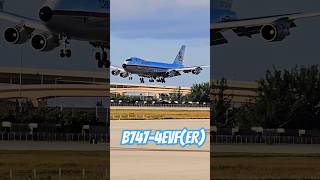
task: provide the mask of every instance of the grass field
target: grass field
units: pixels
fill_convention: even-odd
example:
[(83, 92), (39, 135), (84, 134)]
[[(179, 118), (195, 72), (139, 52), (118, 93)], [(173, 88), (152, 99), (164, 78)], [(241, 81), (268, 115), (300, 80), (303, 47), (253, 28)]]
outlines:
[(26, 179), (26, 177), (33, 177), (33, 169), (36, 169), (37, 178), (32, 179), (59, 179), (59, 168), (61, 168), (62, 179), (81, 179), (83, 175), (83, 169), (85, 169), (85, 173), (86, 179), (106, 179), (106, 170), (108, 162), (108, 157), (105, 151), (86, 152), (72, 151), (0, 151), (0, 175), (1, 179), (9, 179), (10, 175), (10, 169), (12, 169), (12, 174), (14, 179)]
[(215, 153), (211, 158), (211, 179), (235, 179), (233, 178), (244, 179), (309, 179), (311, 178), (316, 179), (320, 179), (320, 154), (312, 155), (279, 154), (249, 154), (223, 153)]
[(167, 110), (159, 109), (147, 109), (149, 110), (143, 109), (111, 109), (110, 112), (111, 116), (110, 116), (112, 120), (133, 120), (137, 119), (141, 120), (148, 119), (148, 120), (153, 119), (208, 119), (210, 118), (210, 114), (209, 110), (182, 110), (172, 109), (174, 110), (166, 109)]

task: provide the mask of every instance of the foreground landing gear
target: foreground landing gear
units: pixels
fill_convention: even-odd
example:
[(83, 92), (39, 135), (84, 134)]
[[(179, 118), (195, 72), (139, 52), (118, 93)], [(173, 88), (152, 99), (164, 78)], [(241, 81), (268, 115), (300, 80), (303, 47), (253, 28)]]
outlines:
[(104, 68), (108, 68), (110, 67), (110, 63), (108, 54), (106, 49), (105, 49), (101, 52), (96, 52), (95, 55), (95, 59), (96, 59), (98, 63), (98, 67), (101, 68), (106, 67)]
[(72, 54), (72, 53), (71, 49), (69, 49), (66, 47), (70, 44), (69, 39), (68, 37), (62, 37), (61, 39), (65, 38), (64, 43), (64, 48), (60, 50), (60, 57), (62, 58), (66, 58), (64, 57), (69, 58), (70, 58)]
[(157, 81), (158, 82), (165, 83), (165, 81), (166, 83), (165, 78), (161, 77), (162, 78), (158, 78)]
[(145, 83), (144, 78), (141, 77), (140, 79), (140, 83), (144, 83), (144, 81)]
[(70, 58), (72, 54), (72, 51), (69, 49), (61, 49), (60, 52), (60, 57), (63, 58), (65, 57)]

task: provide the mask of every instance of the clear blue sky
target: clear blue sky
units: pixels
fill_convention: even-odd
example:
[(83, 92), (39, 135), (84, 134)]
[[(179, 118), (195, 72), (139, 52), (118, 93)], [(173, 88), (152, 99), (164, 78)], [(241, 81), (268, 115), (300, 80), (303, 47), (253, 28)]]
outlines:
[[(182, 44), (187, 46), (185, 57), (185, 65), (209, 65), (210, 61), (210, 53), (209, 40), (210, 33), (209, 29), (210, 23), (210, 0), (159, 0), (155, 1), (145, 0), (121, 0), (121, 1), (111, 1), (111, 62), (115, 65), (121, 65), (125, 58), (133, 56), (146, 59), (159, 60), (166, 62), (171, 63), (176, 56)], [(167, 80), (166, 85), (173, 85), (190, 86), (195, 83), (207, 82), (210, 78), (209, 68), (198, 76), (187, 74)], [(110, 81), (116, 82), (139, 83), (139, 78), (135, 75), (133, 81), (117, 77), (112, 77)]]

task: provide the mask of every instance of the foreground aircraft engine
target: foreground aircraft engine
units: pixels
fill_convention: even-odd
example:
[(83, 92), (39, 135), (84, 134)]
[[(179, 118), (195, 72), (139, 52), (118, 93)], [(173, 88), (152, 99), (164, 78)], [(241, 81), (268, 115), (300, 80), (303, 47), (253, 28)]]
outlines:
[(111, 71), (112, 75), (117, 76), (120, 74), (120, 70), (113, 70)]
[(290, 27), (293, 27), (290, 25), (294, 25), (292, 23), (287, 21), (282, 21), (284, 22), (275, 22), (272, 24), (264, 25), (261, 29), (261, 34), (264, 39), (271, 42), (280, 41), (284, 40), (286, 37), (290, 35), (290, 30), (289, 32)]
[(59, 46), (59, 39), (57, 37), (50, 34), (44, 33), (40, 33), (42, 34), (36, 34), (32, 37), (31, 41), (32, 45), (33, 48), (39, 51), (49, 51)]
[(200, 74), (202, 69), (199, 67), (195, 68), (197, 69), (192, 70), (192, 73), (196, 75)]
[(120, 77), (125, 78), (129, 76), (129, 73), (125, 72), (121, 72), (120, 75)]
[(22, 44), (29, 40), (31, 37), (31, 33), (34, 31), (26, 28), (22, 26), (17, 26), (15, 27), (11, 27), (7, 28), (4, 32), (4, 38), (8, 43), (17, 44)]

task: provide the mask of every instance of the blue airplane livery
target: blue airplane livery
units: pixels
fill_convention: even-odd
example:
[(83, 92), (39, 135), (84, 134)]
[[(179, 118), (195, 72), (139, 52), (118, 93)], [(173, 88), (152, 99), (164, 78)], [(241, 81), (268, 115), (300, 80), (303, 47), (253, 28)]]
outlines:
[(144, 78), (149, 78), (149, 82), (153, 82), (158, 81), (156, 82), (166, 83), (165, 78), (168, 78), (182, 75), (184, 73), (191, 73), (196, 75), (200, 74), (203, 69), (210, 66), (193, 66), (187, 67), (183, 65), (184, 57), (186, 47), (187, 46), (183, 45), (180, 50), (178, 54), (174, 60), (171, 64), (167, 63), (163, 63), (158, 61), (148, 61), (140, 58), (134, 57), (129, 58), (125, 60), (121, 67), (114, 66), (110, 66), (112, 70), (111, 74), (115, 76), (119, 76), (123, 78), (129, 78), (129, 80), (132, 80), (132, 75), (135, 74), (140, 76), (140, 82), (144, 84)]
[(310, 13), (306, 13), (298, 12), (285, 14), (266, 16), (262, 17), (258, 17), (243, 19), (238, 19), (236, 12), (232, 11), (233, 0), (211, 0), (211, 15), (210, 13), (211, 19), (211, 38), (210, 42), (211, 46), (219, 45), (228, 43), (227, 39), (222, 34), (224, 31), (231, 30), (239, 37), (246, 37), (251, 38), (255, 34), (260, 34), (265, 41), (274, 42), (281, 41), (290, 35), (290, 29), (296, 27), (295, 20), (313, 17), (320, 16), (320, 12)]

